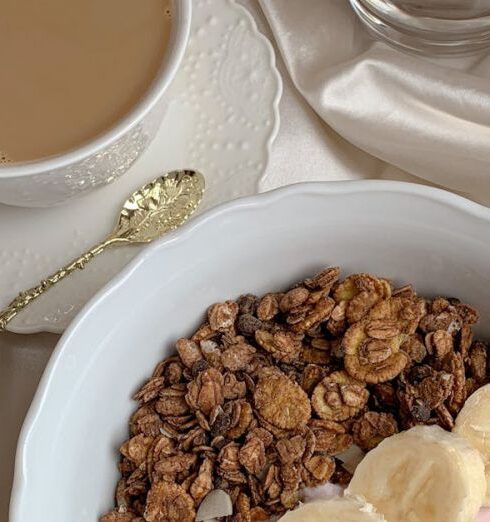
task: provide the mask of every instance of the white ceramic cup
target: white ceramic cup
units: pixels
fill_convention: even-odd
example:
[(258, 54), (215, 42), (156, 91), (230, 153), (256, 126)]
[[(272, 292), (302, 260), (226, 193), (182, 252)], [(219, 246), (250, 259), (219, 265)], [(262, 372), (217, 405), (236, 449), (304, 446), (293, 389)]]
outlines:
[(83, 194), (102, 184), (109, 183), (126, 172), (140, 155), (144, 152), (155, 136), (164, 115), (167, 103), (164, 94), (182, 61), (190, 30), (192, 0), (173, 0), (171, 33), (168, 47), (158, 75), (147, 93), (133, 109), (113, 127), (93, 140), (71, 151), (38, 161), (16, 164), (0, 164), (0, 203), (20, 206), (41, 207), (56, 205)]

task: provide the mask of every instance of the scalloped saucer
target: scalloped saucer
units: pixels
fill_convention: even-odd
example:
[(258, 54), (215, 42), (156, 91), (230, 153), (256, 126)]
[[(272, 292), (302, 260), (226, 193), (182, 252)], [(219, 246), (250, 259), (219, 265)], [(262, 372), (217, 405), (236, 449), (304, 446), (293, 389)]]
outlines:
[[(251, 15), (232, 0), (194, 0), (191, 34), (185, 59), (168, 95), (172, 101), (156, 138), (142, 158), (121, 179), (65, 206), (47, 209), (26, 209), (0, 205), (0, 307), (5, 306), (20, 291), (30, 287), (100, 240), (111, 230), (121, 204), (132, 191), (164, 171), (179, 168), (199, 169), (206, 177), (207, 191), (200, 211), (225, 201), (254, 193), (267, 165), (271, 145), (277, 133), (279, 122), (278, 106), (282, 88), (281, 79), (275, 65), (274, 51), (269, 41), (259, 32)], [(41, 297), (11, 322), (9, 330), (19, 333), (31, 333), (39, 331), (62, 332), (85, 303), (142, 249), (137, 247), (126, 247), (105, 253), (80, 272), (74, 274)]]

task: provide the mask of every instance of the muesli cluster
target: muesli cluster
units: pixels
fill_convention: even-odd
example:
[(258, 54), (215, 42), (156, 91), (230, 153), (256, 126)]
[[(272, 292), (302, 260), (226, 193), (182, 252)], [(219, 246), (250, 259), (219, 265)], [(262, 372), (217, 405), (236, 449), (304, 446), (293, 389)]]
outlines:
[(388, 280), (368, 274), (353, 274), (341, 281), (339, 268), (327, 268), (312, 278), (304, 280), (287, 291), (267, 294), (260, 298), (250, 295), (210, 306), (205, 323), (190, 337), (176, 341), (177, 354), (161, 362), (135, 397), (140, 406), (130, 419), (130, 438), (121, 446), (120, 479), (116, 492), (116, 509), (102, 517), (101, 522), (194, 522), (200, 502), (214, 489), (226, 490), (233, 502), (233, 515), (222, 519), (228, 522), (262, 522), (297, 505), (303, 488), (316, 486), (328, 481), (348, 484), (350, 475), (339, 456), (354, 444), (367, 452), (388, 436), (418, 424), (438, 424), (449, 431), (467, 396), (487, 382), (487, 344), (474, 340), (471, 328), (478, 320), (478, 311), (456, 299), (440, 297), (430, 300), (419, 297), (411, 286), (395, 289)]

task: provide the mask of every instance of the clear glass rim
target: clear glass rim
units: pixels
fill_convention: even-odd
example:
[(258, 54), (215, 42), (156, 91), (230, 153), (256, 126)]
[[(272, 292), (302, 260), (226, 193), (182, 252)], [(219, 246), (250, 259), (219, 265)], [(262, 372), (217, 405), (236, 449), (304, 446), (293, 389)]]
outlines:
[(426, 26), (422, 29), (418, 26), (402, 25), (393, 22), (389, 19), (380, 16), (378, 12), (374, 12), (366, 6), (366, 0), (350, 0), (351, 5), (361, 21), (374, 36), (397, 48), (417, 54), (433, 54), (451, 56), (475, 53), (490, 46), (490, 17), (485, 17), (489, 20), (479, 31), (467, 32), (462, 31), (456, 32), (438, 31)]
[(371, 0), (355, 0), (355, 3), (366, 12), (370, 12), (375, 16), (382, 19), (387, 23), (398, 28), (407, 30), (428, 31), (447, 35), (451, 34), (459, 36), (464, 34), (479, 33), (483, 30), (490, 31), (490, 14), (482, 16), (477, 16), (457, 19), (428, 17), (412, 15), (392, 4), (382, 1), (374, 2)]

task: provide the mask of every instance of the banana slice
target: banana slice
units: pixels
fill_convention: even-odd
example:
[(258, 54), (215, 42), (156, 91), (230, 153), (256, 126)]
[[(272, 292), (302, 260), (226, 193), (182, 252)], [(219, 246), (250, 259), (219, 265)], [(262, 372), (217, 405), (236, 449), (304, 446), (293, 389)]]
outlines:
[(487, 482), (486, 493), (484, 503), (485, 506), (490, 506), (490, 383), (476, 390), (467, 400), (456, 419), (453, 432), (463, 437), (476, 449), (480, 452), (485, 464), (485, 471)]
[(418, 426), (409, 430), (385, 439), (379, 446), (367, 454), (356, 470), (347, 491), (351, 494), (363, 497), (390, 521), (401, 522), (473, 522), (482, 504), (485, 495), (486, 485), (483, 460), (477, 451), (470, 446), (464, 439), (437, 426)]
[(329, 500), (312, 502), (313, 503), (304, 504), (298, 508), (287, 513), (279, 519), (279, 522), (364, 522), (385, 522), (385, 518), (375, 512), (373, 507), (360, 499), (348, 496), (344, 497), (333, 498)]

